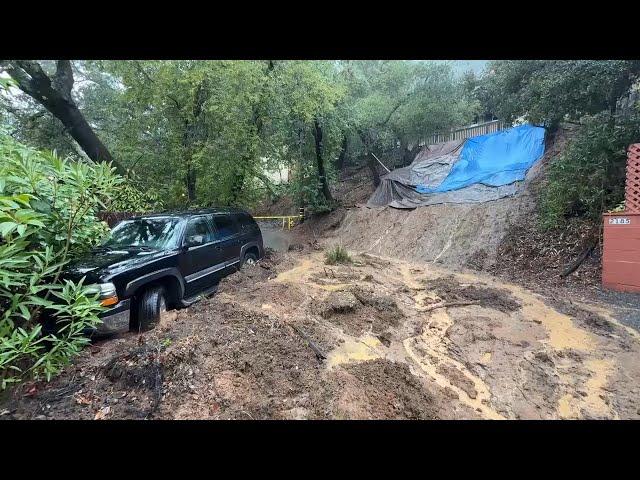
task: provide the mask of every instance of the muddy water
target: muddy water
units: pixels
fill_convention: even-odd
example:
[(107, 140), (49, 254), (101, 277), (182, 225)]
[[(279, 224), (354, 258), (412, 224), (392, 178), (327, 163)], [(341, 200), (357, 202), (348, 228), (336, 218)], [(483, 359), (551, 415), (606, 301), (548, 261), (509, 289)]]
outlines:
[(279, 252), (287, 252), (291, 241), (289, 232), (282, 229), (282, 227), (268, 221), (260, 221), (259, 224), (262, 234), (264, 247)]
[[(584, 414), (598, 418), (617, 418), (617, 413), (612, 410), (608, 402), (604, 400), (608, 395), (606, 388), (610, 377), (614, 371), (615, 362), (603, 356), (600, 342), (594, 334), (577, 326), (571, 317), (560, 313), (547, 305), (536, 295), (518, 286), (507, 284), (499, 284), (519, 299), (522, 305), (522, 313), (526, 321), (531, 321), (542, 324), (546, 330), (548, 337), (541, 341), (550, 352), (559, 352), (571, 350), (581, 353), (586, 359), (582, 364), (586, 374), (587, 381), (577, 387), (583, 394), (575, 394), (575, 387), (571, 388), (573, 378), (571, 374), (560, 369), (556, 370), (564, 385), (572, 391), (561, 396), (557, 406), (558, 418), (581, 418)], [(458, 277), (463, 278), (470, 282), (487, 281), (487, 279), (468, 274), (457, 274)], [(603, 308), (599, 313), (606, 313)]]
[(348, 339), (341, 345), (335, 349), (328, 355), (327, 362), (327, 367), (332, 368), (338, 365), (359, 361), (374, 360), (382, 357), (384, 355), (380, 352), (381, 342), (376, 338), (370, 335), (366, 335), (357, 339)]
[[(457, 393), (459, 399), (465, 404), (482, 414), (485, 419), (505, 419), (490, 406), (491, 393), (486, 384), (479, 378), (470, 373), (465, 366), (448, 355), (444, 336), (447, 330), (453, 323), (445, 310), (440, 310), (433, 313), (429, 326), (421, 335), (404, 340), (403, 345), (410, 357), (421, 369), (425, 373), (439, 385), (444, 388), (448, 388)], [(438, 372), (442, 364), (454, 369), (465, 378), (472, 383), (475, 392), (472, 396), (455, 383), (447, 376)]]
[[(359, 336), (351, 336), (332, 323), (326, 326), (338, 341), (338, 346), (328, 353), (326, 367), (328, 371), (350, 363), (379, 359), (407, 363), (414, 374), (428, 379), (443, 388), (455, 392), (460, 402), (489, 420), (516, 416), (509, 404), (512, 400), (494, 397), (493, 388), (510, 396), (519, 384), (522, 373), (517, 363), (495, 365), (496, 359), (505, 358), (504, 349), (519, 336), (535, 330), (535, 338), (524, 337), (533, 345), (528, 351), (551, 359), (552, 376), (558, 379), (556, 400), (545, 401), (544, 418), (619, 418), (612, 406), (610, 385), (620, 368), (615, 358), (608, 358), (603, 339), (576, 324), (572, 318), (545, 304), (542, 298), (518, 286), (501, 283), (490, 277), (451, 272), (432, 265), (418, 265), (385, 258), (389, 266), (334, 267), (344, 275), (339, 278), (328, 275), (321, 252), (303, 258), (294, 268), (281, 273), (271, 281), (295, 284), (307, 290), (307, 294), (322, 300), (332, 291), (346, 289), (357, 283), (362, 274), (371, 272), (376, 279), (377, 288), (398, 299), (403, 298), (402, 309), (406, 323), (421, 327), (412, 333), (402, 326), (397, 327), (390, 345), (384, 345), (369, 332)], [(461, 361), (460, 353), (466, 346), (453, 344), (447, 333), (454, 324), (450, 309), (458, 316), (471, 318), (478, 315), (491, 316), (490, 306), (482, 307), (475, 305), (433, 309), (427, 307), (442, 300), (425, 286), (425, 278), (434, 278), (452, 274), (461, 284), (484, 284), (509, 291), (522, 306), (518, 311), (499, 317), (507, 320), (502, 330), (492, 330), (498, 339), (493, 348), (476, 353), (476, 363), (483, 366), (484, 372), (495, 372), (497, 376), (488, 373), (482, 379)], [(535, 406), (535, 402), (524, 393), (518, 402)], [(537, 418), (524, 408), (519, 408), (520, 416)], [(346, 272), (353, 274), (353, 282), (344, 281)], [(540, 327), (517, 327), (532, 322)], [(510, 325), (517, 329), (509, 334)], [(401, 298), (398, 292), (407, 292)], [(495, 407), (499, 399), (501, 408)]]
[(277, 276), (273, 281), (284, 283), (293, 283), (301, 281), (310, 273), (315, 264), (314, 259), (310, 258), (306, 258), (300, 263), (292, 269), (288, 270), (277, 275)]
[(584, 363), (592, 374), (585, 384), (586, 395), (584, 398), (568, 393), (562, 396), (559, 401), (558, 409), (559, 417), (567, 419), (576, 419), (581, 418), (583, 409), (592, 414), (615, 419), (619, 418), (616, 412), (612, 412), (604, 399), (605, 397), (602, 393), (613, 370), (614, 364), (613, 360), (601, 359), (593, 359)]

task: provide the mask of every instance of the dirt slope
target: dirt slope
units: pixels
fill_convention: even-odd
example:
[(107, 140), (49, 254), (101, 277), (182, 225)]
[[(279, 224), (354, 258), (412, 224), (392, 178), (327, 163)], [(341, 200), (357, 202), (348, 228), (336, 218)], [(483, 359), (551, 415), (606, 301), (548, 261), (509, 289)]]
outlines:
[[(174, 321), (142, 336), (133, 334), (95, 344), (51, 384), (28, 384), (14, 391), (0, 406), (0, 418), (247, 418), (423, 418), (640, 418), (640, 343), (636, 332), (617, 323), (607, 310), (555, 301), (553, 305), (527, 290), (483, 276), (454, 273), (430, 265), (357, 254), (354, 265), (329, 267), (323, 264), (322, 251), (307, 247), (302, 252), (278, 254), (223, 281), (219, 294), (179, 313)], [(454, 305), (435, 309), (443, 302)]]
[(355, 183), (349, 177), (342, 182), (336, 196), (348, 207), (354, 207), (352, 197), (358, 198), (361, 203), (355, 208), (346, 208), (312, 221), (306, 228), (318, 236), (325, 236), (334, 243), (340, 243), (355, 250), (405, 259), (426, 261), (454, 267), (469, 266), (482, 270), (489, 268), (495, 264), (498, 249), (513, 225), (517, 226), (531, 216), (536, 208), (538, 187), (544, 177), (546, 166), (561, 151), (570, 133), (562, 129), (554, 138), (548, 139), (544, 157), (530, 169), (520, 191), (516, 196), (478, 204), (445, 204), (422, 207), (412, 210), (400, 210), (387, 207), (369, 208), (362, 205), (361, 187), (363, 170)]

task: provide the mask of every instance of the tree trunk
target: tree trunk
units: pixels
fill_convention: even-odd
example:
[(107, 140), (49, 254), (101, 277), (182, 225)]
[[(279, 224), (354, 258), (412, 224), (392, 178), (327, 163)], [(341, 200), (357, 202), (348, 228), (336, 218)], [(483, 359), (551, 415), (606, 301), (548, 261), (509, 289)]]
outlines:
[(193, 204), (196, 200), (196, 172), (189, 166), (187, 171), (186, 178), (186, 184), (189, 204)]
[(380, 176), (378, 170), (378, 163), (375, 159), (371, 154), (372, 153), (367, 153), (367, 164), (372, 176), (373, 183), (376, 188), (381, 184)]
[(80, 146), (87, 156), (95, 162), (111, 162), (120, 173), (124, 173), (124, 169), (112, 157), (108, 150), (97, 136), (75, 104), (64, 101), (58, 102), (44, 103), (44, 106), (55, 116), (60, 120), (67, 129), (70, 135)]
[(62, 122), (69, 134), (80, 146), (90, 159), (96, 162), (111, 162), (119, 173), (125, 173), (124, 168), (113, 158), (108, 150), (95, 133), (82, 114), (71, 97), (71, 92), (74, 81), (70, 60), (58, 60), (55, 75), (51, 78), (45, 73), (36, 61), (5, 61), (0, 63), (0, 67), (6, 70), (22, 91), (40, 103), (53, 115)]
[(420, 146), (417, 142), (411, 149), (407, 148), (404, 149), (402, 163), (403, 161), (403, 166), (405, 166), (409, 165), (413, 161), (420, 150)]
[(367, 159), (367, 165), (371, 173), (372, 181), (375, 188), (377, 188), (380, 184), (380, 176), (378, 172), (378, 164), (374, 157), (370, 154), (369, 149), (369, 143), (366, 135), (362, 130), (358, 130), (358, 133), (364, 146), (365, 151), (365, 155)]
[(346, 157), (347, 156), (348, 142), (348, 136), (345, 134), (343, 138), (341, 149), (339, 156), (336, 163), (336, 166), (338, 170), (342, 170), (344, 166)]
[(192, 122), (191, 124), (187, 118), (183, 120), (184, 127), (182, 144), (187, 167), (185, 178), (185, 184), (187, 191), (188, 204), (190, 205), (196, 201), (196, 189), (197, 173), (192, 164), (193, 148), (192, 142), (194, 141), (195, 128)]
[(303, 128), (298, 128), (298, 149), (297, 168), (297, 172), (293, 172), (298, 176), (299, 185), (298, 194), (298, 207), (302, 209), (306, 208), (306, 202), (304, 186), (305, 186), (305, 177), (303, 159), (303, 154), (302, 150), (304, 139), (304, 132)]
[(233, 182), (231, 188), (232, 204), (236, 205), (243, 187), (246, 175), (245, 165), (250, 160), (246, 157), (242, 159), (241, 168), (237, 169), (234, 175)]
[(322, 153), (323, 147), (323, 132), (321, 127), (317, 118), (314, 121), (314, 128), (313, 133), (315, 141), (315, 147), (317, 163), (317, 169), (320, 182), (320, 190), (321, 192), (329, 203), (334, 202), (328, 186)]

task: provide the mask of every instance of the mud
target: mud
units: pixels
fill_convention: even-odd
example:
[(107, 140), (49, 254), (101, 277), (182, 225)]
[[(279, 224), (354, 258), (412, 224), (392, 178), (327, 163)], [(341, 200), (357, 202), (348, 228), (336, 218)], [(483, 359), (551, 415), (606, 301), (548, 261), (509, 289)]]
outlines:
[[(131, 334), (95, 343), (51, 383), (30, 382), (12, 390), (0, 406), (1, 418), (166, 419), (471, 419), (640, 418), (640, 334), (618, 322), (606, 308), (548, 299), (518, 286), (477, 274), (452, 272), (432, 265), (352, 253), (355, 263), (327, 268), (316, 244), (304, 244), (301, 252), (272, 252), (255, 266), (248, 267), (222, 281), (216, 295), (177, 313), (173, 321), (143, 335)], [(475, 303), (431, 309), (436, 304), (462, 300)], [(320, 359), (310, 342), (323, 353)]]
[(507, 290), (488, 287), (475, 284), (461, 284), (452, 276), (445, 276), (426, 283), (426, 288), (433, 291), (445, 302), (466, 301), (474, 302), (482, 306), (492, 308), (504, 312), (510, 312), (518, 309), (521, 305)]

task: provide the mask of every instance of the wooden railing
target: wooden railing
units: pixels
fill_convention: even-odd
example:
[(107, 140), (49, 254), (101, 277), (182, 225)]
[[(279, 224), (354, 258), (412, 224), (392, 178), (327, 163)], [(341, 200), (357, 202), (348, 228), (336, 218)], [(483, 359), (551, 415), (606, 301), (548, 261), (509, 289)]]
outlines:
[(454, 129), (447, 133), (437, 133), (423, 139), (420, 143), (420, 145), (429, 145), (447, 142), (448, 141), (461, 140), (472, 137), (497, 132), (509, 128), (508, 124), (500, 120), (496, 120), (488, 122)]

